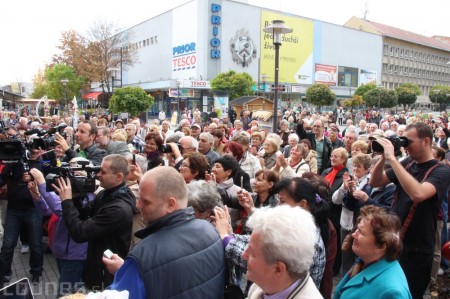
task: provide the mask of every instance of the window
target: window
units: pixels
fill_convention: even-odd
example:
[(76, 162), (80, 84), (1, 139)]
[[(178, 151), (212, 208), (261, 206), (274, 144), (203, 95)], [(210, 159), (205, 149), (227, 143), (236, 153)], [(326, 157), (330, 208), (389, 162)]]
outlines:
[(383, 50), (384, 48), (384, 55), (388, 55), (389, 50), (389, 46), (388, 45), (384, 45)]
[(400, 52), (400, 57), (403, 58), (404, 50), (405, 49), (401, 49)]
[(391, 45), (389, 48), (390, 52), (390, 56), (393, 56), (393, 48)]
[(358, 87), (358, 68), (339, 66), (338, 69), (338, 84), (339, 86)]
[(395, 56), (398, 57), (399, 53), (399, 49), (397, 48), (395, 48)]
[(389, 74), (392, 74), (392, 65), (389, 65)]

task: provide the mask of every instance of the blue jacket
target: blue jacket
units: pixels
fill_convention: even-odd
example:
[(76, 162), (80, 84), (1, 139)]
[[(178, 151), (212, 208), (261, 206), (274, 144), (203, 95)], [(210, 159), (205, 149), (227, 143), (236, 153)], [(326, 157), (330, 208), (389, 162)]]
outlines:
[(383, 299), (407, 299), (412, 298), (408, 286), (406, 278), (402, 269), (397, 260), (389, 261), (382, 259), (377, 262), (369, 266), (350, 279), (348, 274), (340, 281), (335, 290), (333, 299), (376, 299), (374, 298)]
[(75, 242), (71, 237), (66, 225), (62, 217), (62, 211), (60, 198), (53, 192), (46, 192), (46, 184), (44, 183), (38, 186), (41, 196), (41, 200), (35, 202), (36, 207), (40, 210), (43, 215), (49, 215), (53, 213), (57, 215), (59, 218), (55, 225), (53, 239), (51, 246), (52, 252), (56, 258), (67, 260), (86, 260), (88, 243), (87, 242), (79, 243)]
[(213, 226), (204, 220), (198, 220), (194, 218), (194, 210), (190, 207), (169, 214), (151, 223), (145, 228), (139, 231), (135, 235), (143, 239), (129, 254), (121, 268), (116, 272), (111, 289), (116, 290), (128, 290), (130, 298), (138, 299), (143, 298), (209, 298), (214, 299), (223, 297), (225, 269), (225, 257), (221, 239)]

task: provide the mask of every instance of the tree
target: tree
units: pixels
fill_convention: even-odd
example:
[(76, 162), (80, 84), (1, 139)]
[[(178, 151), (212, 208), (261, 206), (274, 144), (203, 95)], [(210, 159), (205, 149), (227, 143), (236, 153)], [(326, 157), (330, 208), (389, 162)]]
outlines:
[(362, 106), (364, 104), (364, 100), (363, 100), (362, 96), (354, 94), (351, 98), (344, 101), (343, 104), (346, 107), (350, 107), (352, 112), (353, 112), (354, 107)]
[[(57, 100), (60, 104), (66, 104), (65, 100), (69, 101), (75, 96), (79, 96), (79, 90), (85, 83), (85, 78), (77, 75), (73, 67), (62, 64), (58, 64), (46, 69), (43, 76), (36, 75), (34, 78), (35, 90), (32, 94), (33, 98), (40, 98), (46, 94), (48, 98)], [(65, 87), (62, 80), (68, 80)]]
[(370, 84), (362, 84), (362, 85), (358, 87), (354, 93), (354, 95), (363, 96), (367, 91), (372, 90), (377, 88), (376, 84), (372, 83)]
[(431, 88), (429, 95), (430, 101), (433, 103), (439, 104), (439, 110), (445, 110), (447, 105), (450, 104), (450, 86), (436, 85)]
[(111, 98), (109, 103), (109, 107), (113, 113), (128, 112), (132, 116), (138, 116), (141, 112), (146, 111), (150, 108), (154, 101), (154, 99), (151, 95), (147, 95), (143, 89), (139, 87), (126, 87), (124, 88), (120, 88), (116, 90)]
[(53, 56), (53, 63), (56, 64), (64, 63), (73, 67), (78, 74), (87, 78), (87, 83), (97, 82), (102, 84), (103, 92), (107, 91), (109, 94), (112, 90), (111, 81), (112, 69), (125, 70), (138, 61), (137, 49), (128, 44), (129, 40), (132, 40), (134, 34), (132, 30), (123, 31), (116, 23), (103, 20), (100, 20), (92, 25), (85, 36), (73, 30), (63, 32), (60, 40), (61, 44), (58, 47), (62, 52)]
[(229, 70), (228, 72), (221, 73), (211, 80), (211, 89), (215, 92), (227, 92), (230, 100), (232, 100), (244, 96), (253, 95), (254, 93), (252, 87), (255, 83), (252, 78), (248, 73), (237, 73), (233, 70)]
[(363, 98), (367, 106), (370, 107), (391, 108), (397, 105), (397, 96), (394, 90), (388, 90), (382, 87), (377, 87), (377, 88), (367, 91), (363, 96)]
[(307, 89), (306, 94), (306, 101), (317, 106), (318, 106), (319, 113), (320, 111), (321, 106), (328, 106), (333, 104), (336, 98), (335, 94), (333, 93), (328, 85), (322, 84), (315, 84), (313, 85)]
[(415, 84), (411, 83), (404, 83), (399, 86), (399, 87), (395, 89), (398, 99), (398, 104), (404, 105), (403, 106), (403, 107), (406, 111), (406, 105), (411, 105), (415, 103), (417, 99), (417, 96), (421, 94), (421, 92), (419, 86)]

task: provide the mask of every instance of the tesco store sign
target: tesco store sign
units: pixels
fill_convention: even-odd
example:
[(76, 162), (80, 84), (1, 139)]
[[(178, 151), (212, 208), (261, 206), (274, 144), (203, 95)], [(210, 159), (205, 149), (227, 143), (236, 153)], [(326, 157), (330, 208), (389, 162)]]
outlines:
[(199, 89), (209, 89), (211, 88), (210, 83), (210, 81), (194, 80), (183, 80), (183, 86), (184, 88)]
[(196, 42), (192, 42), (173, 47), (173, 51), (172, 68), (173, 71), (179, 71), (193, 69), (196, 67), (197, 56), (196, 53)]

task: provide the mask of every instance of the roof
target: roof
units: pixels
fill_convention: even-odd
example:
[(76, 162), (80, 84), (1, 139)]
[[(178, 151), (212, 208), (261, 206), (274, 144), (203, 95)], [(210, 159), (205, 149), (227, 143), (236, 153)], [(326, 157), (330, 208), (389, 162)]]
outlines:
[(372, 25), (380, 34), (389, 37), (411, 42), (413, 43), (425, 45), (431, 47), (441, 49), (446, 51), (450, 51), (450, 45), (443, 42), (435, 38), (429, 37), (405, 30), (387, 25), (367, 20), (361, 19), (360, 20)]
[(252, 116), (253, 119), (262, 119), (263, 121), (267, 121), (272, 117), (273, 113), (273, 111), (259, 110), (261, 111), (253, 111)]
[(271, 102), (269, 103), (273, 103), (273, 101), (269, 99), (259, 96), (244, 96), (239, 98), (238, 98), (231, 101), (230, 104), (231, 105), (235, 106), (236, 105), (241, 105), (246, 104), (253, 101), (257, 99), (266, 99), (264, 100)]
[(102, 94), (102, 92), (93, 92), (85, 94), (81, 97), (84, 99), (97, 99), (100, 94)]

